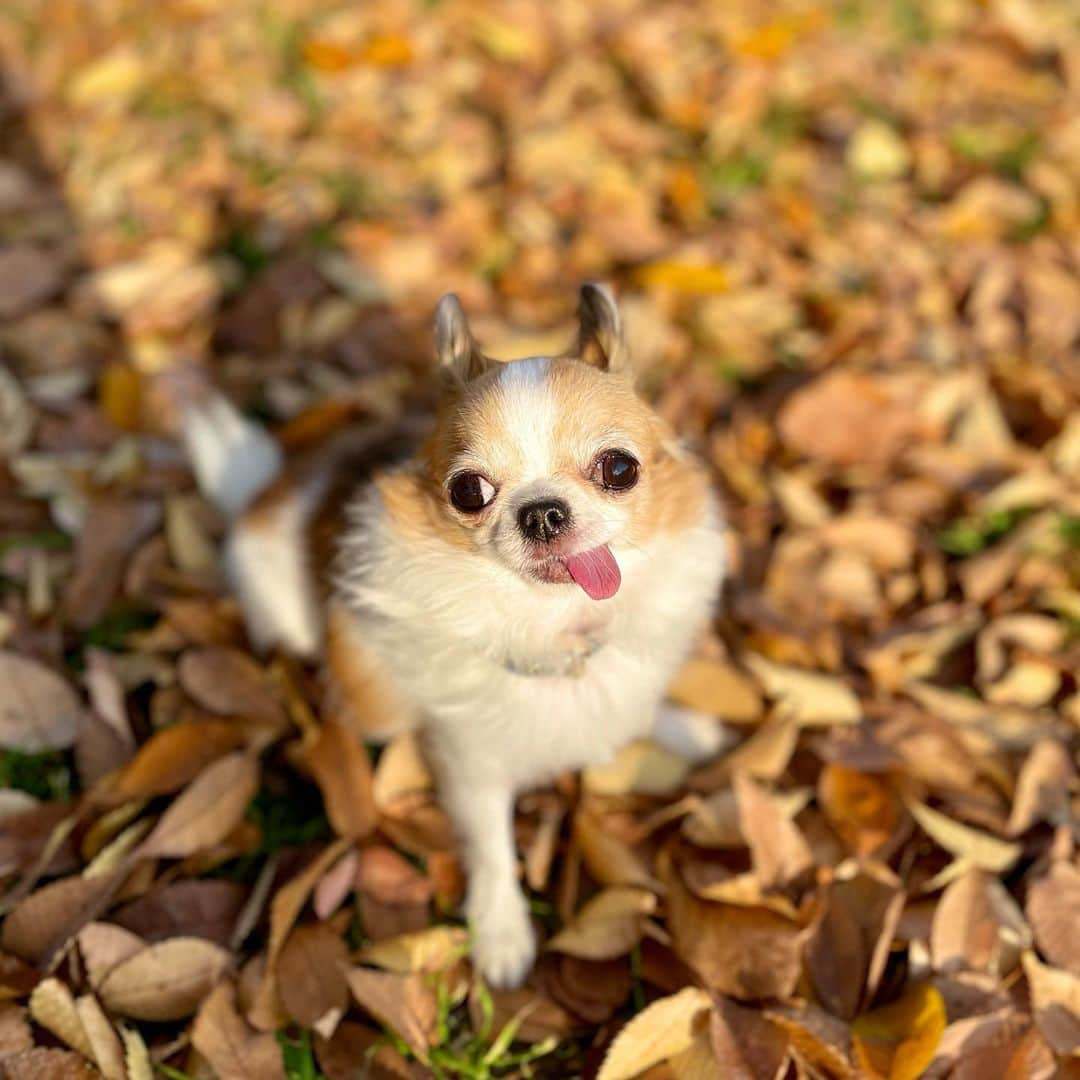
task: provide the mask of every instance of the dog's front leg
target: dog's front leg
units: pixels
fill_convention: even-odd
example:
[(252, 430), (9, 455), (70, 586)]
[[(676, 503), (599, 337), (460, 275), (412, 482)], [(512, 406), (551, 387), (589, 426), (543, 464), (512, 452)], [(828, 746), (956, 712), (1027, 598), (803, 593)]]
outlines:
[(507, 787), (488, 783), (478, 786), (467, 785), (460, 781), (450, 780), (442, 784), (442, 800), (455, 828), (463, 854), (467, 876), (466, 914), (473, 938), (473, 962), (490, 985), (497, 987), (511, 987), (522, 983), (533, 965), (535, 943), (526, 900), (517, 881), (515, 848), (513, 832), (513, 792)]

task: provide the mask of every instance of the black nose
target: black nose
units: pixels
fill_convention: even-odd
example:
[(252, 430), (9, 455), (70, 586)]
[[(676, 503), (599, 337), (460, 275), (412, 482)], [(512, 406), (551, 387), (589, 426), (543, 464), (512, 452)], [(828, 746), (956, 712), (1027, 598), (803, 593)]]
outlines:
[(519, 528), (526, 538), (540, 542), (548, 542), (568, 527), (570, 523), (570, 507), (564, 502), (557, 499), (547, 499), (528, 504), (521, 508), (518, 515)]

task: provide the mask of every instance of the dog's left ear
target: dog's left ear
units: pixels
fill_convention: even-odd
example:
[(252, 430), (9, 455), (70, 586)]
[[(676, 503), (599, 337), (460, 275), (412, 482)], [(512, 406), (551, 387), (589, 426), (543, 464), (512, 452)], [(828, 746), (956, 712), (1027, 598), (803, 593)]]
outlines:
[(589, 283), (581, 286), (579, 314), (580, 323), (578, 352), (582, 360), (605, 371), (622, 372), (629, 368), (627, 350), (623, 337), (620, 314), (613, 293), (607, 285), (596, 283)]
[(487, 368), (489, 362), (479, 349), (469, 327), (467, 317), (456, 294), (448, 293), (443, 296), (437, 305), (435, 323), (435, 349), (439, 369), (454, 382), (463, 383), (475, 378)]

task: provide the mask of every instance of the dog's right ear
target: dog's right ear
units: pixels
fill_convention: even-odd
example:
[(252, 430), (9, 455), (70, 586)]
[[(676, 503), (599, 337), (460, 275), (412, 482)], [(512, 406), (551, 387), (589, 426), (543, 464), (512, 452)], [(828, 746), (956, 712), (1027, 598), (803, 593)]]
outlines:
[(435, 348), (438, 367), (453, 382), (464, 383), (480, 375), (489, 365), (489, 361), (478, 348), (470, 330), (465, 313), (456, 295), (450, 292), (442, 297), (437, 306), (435, 322)]

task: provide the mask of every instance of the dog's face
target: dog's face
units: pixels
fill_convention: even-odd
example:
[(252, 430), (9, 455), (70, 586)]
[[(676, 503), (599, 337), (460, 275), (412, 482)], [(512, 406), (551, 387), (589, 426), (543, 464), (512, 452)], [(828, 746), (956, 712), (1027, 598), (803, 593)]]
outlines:
[(580, 588), (594, 600), (610, 599), (620, 588), (619, 555), (664, 531), (682, 528), (700, 511), (700, 471), (680, 454), (666, 425), (635, 392), (628, 373), (617, 308), (606, 289), (590, 285), (582, 289), (581, 330), (577, 348), (567, 356), (526, 358), (505, 363), (489, 362), (476, 347), (455, 297), (440, 303), (436, 336), (440, 364), (448, 377), (434, 435), (424, 458), (427, 532), (447, 543), (468, 547), (526, 579), (555, 586)]

